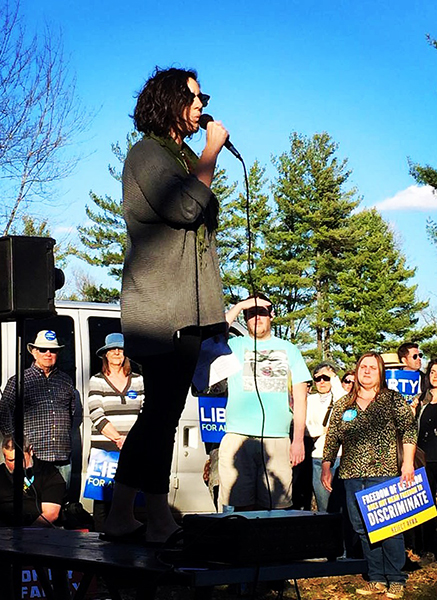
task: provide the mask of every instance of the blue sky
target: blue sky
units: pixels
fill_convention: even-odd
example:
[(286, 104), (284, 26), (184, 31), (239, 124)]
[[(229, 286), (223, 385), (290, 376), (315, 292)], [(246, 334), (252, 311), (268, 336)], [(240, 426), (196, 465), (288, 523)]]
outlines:
[[(433, 0), (366, 0), (234, 1), (188, 3), (171, 0), (161, 3), (133, 0), (123, 1), (41, 0), (21, 6), (29, 28), (41, 28), (46, 21), (52, 29), (62, 28), (66, 53), (77, 76), (77, 91), (86, 107), (97, 113), (86, 136), (81, 140), (80, 150), (85, 157), (74, 174), (60, 186), (62, 208), (43, 209), (50, 217), (55, 238), (62, 236), (64, 230), (86, 222), (84, 208), (90, 191), (119, 197), (119, 189), (107, 171), (108, 164), (115, 164), (110, 143), (123, 142), (132, 125), (129, 115), (133, 110), (135, 94), (156, 65), (196, 67), (204, 91), (213, 96), (207, 111), (223, 121), (248, 166), (257, 158), (275, 176), (269, 158), (289, 149), (288, 135), (293, 131), (309, 135), (326, 130), (339, 145), (338, 157), (347, 158), (353, 172), (351, 180), (363, 197), (363, 206), (377, 206), (393, 227), (410, 266), (417, 267), (418, 296), (437, 306), (437, 251), (426, 238), (425, 225), (428, 216), (437, 220), (437, 198), (424, 188), (418, 188), (408, 173), (407, 157), (437, 166), (437, 52), (426, 43), (425, 34), (437, 37), (437, 3)], [(243, 181), (239, 163), (223, 150), (219, 163), (228, 170), (230, 179)], [(99, 282), (109, 283), (100, 270), (92, 275)], [(201, 148), (201, 134), (191, 143), (195, 149)]]

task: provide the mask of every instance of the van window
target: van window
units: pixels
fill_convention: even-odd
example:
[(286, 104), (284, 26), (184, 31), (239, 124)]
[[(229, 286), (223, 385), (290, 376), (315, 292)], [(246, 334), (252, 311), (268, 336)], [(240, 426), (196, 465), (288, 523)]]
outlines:
[(101, 371), (102, 363), (101, 359), (96, 355), (96, 351), (105, 345), (105, 339), (108, 334), (113, 333), (121, 333), (121, 322), (120, 318), (114, 317), (102, 317), (88, 317), (89, 342), (90, 346), (89, 350), (90, 362), (90, 374), (93, 375)]
[(72, 317), (63, 315), (57, 315), (44, 319), (29, 319), (25, 321), (25, 343), (26, 347), (25, 358), (25, 368), (30, 367), (33, 361), (33, 357), (27, 350), (27, 344), (34, 342), (38, 332), (42, 330), (53, 330), (56, 334), (58, 343), (65, 346), (59, 353), (56, 365), (60, 370), (68, 374), (71, 378), (76, 388), (76, 368), (75, 345), (75, 336), (74, 321)]

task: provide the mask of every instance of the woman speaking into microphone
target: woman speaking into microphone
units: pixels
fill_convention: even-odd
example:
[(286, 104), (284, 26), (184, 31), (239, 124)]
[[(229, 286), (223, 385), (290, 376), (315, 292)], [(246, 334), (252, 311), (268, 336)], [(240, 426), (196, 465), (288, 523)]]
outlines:
[[(210, 188), (218, 155), (229, 135), (220, 122), (211, 121), (207, 126), (205, 147), (199, 159), (184, 141), (199, 130), (199, 119), (210, 97), (201, 92), (196, 72), (173, 68), (162, 70), (157, 68), (139, 94), (133, 117), (136, 128), (144, 137), (129, 150), (123, 170), (123, 207), (127, 230), (127, 246), (123, 272), (121, 303), (125, 353), (142, 366), (145, 389), (145, 399), (142, 411), (123, 445), (116, 475), (112, 508), (105, 525), (104, 539), (109, 541), (163, 543), (178, 528), (168, 507), (167, 497), (175, 432), (193, 375), (202, 340), (225, 329), (222, 293), (215, 242), (219, 205)], [(133, 508), (136, 492), (140, 489), (146, 494), (147, 531), (134, 517)]]

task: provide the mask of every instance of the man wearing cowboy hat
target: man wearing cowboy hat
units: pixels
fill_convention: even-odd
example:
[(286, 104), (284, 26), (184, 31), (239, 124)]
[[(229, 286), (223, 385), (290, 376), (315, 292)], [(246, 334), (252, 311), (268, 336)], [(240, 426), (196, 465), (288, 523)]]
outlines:
[[(28, 343), (27, 348), (34, 358), (34, 364), (24, 372), (24, 433), (31, 442), (36, 457), (54, 464), (62, 474), (68, 486), (71, 470), (70, 458), (71, 452), (71, 431), (75, 402), (74, 386), (70, 377), (56, 368), (58, 352), (63, 346), (58, 344), (56, 333), (50, 330), (43, 330), (38, 333), (34, 343)], [(0, 429), (3, 435), (13, 435), (14, 414), (16, 394), (16, 375), (8, 380), (2, 397), (0, 401)]]

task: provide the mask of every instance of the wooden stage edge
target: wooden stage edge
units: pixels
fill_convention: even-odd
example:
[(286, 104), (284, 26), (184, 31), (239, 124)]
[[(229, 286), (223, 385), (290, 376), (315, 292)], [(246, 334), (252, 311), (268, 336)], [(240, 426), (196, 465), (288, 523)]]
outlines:
[[(255, 581), (265, 581), (359, 574), (368, 571), (365, 560), (351, 559), (340, 559), (332, 561), (295, 561), (287, 564), (273, 563), (249, 566), (217, 564), (184, 559), (178, 551), (161, 552), (136, 545), (108, 543), (100, 540), (97, 533), (40, 528), (0, 528), (0, 576), (3, 588), (2, 600), (21, 600), (21, 580), (17, 579), (22, 567), (36, 568), (43, 579), (44, 569), (51, 569), (52, 583), (45, 582), (44, 591), (48, 600), (83, 600), (93, 575), (101, 576), (107, 585), (113, 600), (121, 598), (117, 590), (129, 587), (137, 588), (137, 598), (153, 598), (158, 586), (177, 584), (203, 590), (219, 585)], [(81, 584), (73, 594), (67, 588), (67, 570), (77, 571), (84, 574)]]

